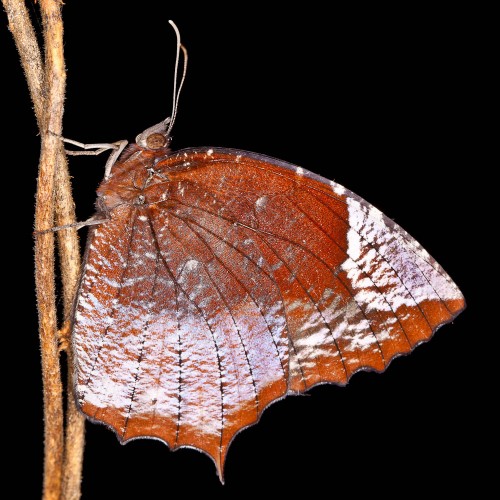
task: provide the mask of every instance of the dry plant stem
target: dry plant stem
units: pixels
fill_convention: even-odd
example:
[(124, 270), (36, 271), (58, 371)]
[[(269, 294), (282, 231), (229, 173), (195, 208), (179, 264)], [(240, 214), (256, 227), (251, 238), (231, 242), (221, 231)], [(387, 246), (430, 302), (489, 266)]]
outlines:
[[(17, 0), (2, 0), (9, 19), (9, 26), (17, 46), (34, 106), (39, 130), (42, 131), (46, 92), (43, 67), (41, 56), (34, 31), (24, 2)], [(69, 319), (80, 268), (80, 259), (79, 244), (76, 229), (58, 232), (58, 240), (62, 274), (64, 317)], [(56, 222), (58, 226), (74, 223), (76, 219), (73, 200), (71, 194), (71, 184), (65, 155), (58, 153), (55, 185), (56, 191), (56, 203), (55, 208)]]
[[(44, 402), (45, 442), (43, 499), (49, 500), (61, 498), (62, 467), (63, 461), (63, 421), (62, 388), (57, 337), (57, 330), (55, 300), (54, 265), (54, 237), (50, 233), (37, 236), (35, 243), (35, 273), (39, 319), (39, 330), (41, 349)], [(53, 151), (57, 146), (56, 138), (46, 133), (42, 135), (42, 144), (36, 201), (35, 226), (36, 230), (52, 226), (53, 222), (53, 190), (55, 165)]]
[[(62, 124), (66, 77), (63, 53), (63, 26), (61, 12), (62, 4), (57, 0), (40, 0), (44, 30), (45, 52), (45, 81), (47, 85), (47, 94), (41, 131), (42, 144), (36, 200), (35, 229), (40, 230), (51, 227), (54, 222), (54, 201), (56, 169), (56, 157), (63, 153), (60, 139)], [(54, 256), (53, 239), (48, 235), (39, 235), (36, 239), (35, 246), (36, 278), (42, 352), (42, 365), (44, 384), (44, 397), (48, 397), (45, 388), (56, 384), (59, 392), (49, 395), (56, 410), (55, 423), (49, 420), (49, 413), (45, 414), (45, 426), (55, 434), (58, 441), (52, 449), (45, 450), (44, 500), (61, 499), (62, 465), (62, 453), (63, 448), (62, 435), (63, 424), (62, 389), (57, 341), (54, 284)], [(50, 328), (43, 328), (45, 319), (50, 317)], [(51, 461), (56, 461), (57, 471), (51, 470)], [(50, 372), (54, 372), (55, 383), (50, 377)], [(49, 353), (43, 361), (45, 348)], [(42, 307), (41, 301), (47, 302), (46, 306)], [(57, 457), (50, 456), (55, 452)], [(56, 430), (51, 428), (57, 425)]]
[[(63, 291), (63, 312), (65, 320), (69, 320), (72, 312), (72, 307), (79, 277), (81, 261), (77, 231), (74, 227), (56, 232), (62, 276)], [(61, 226), (74, 223), (76, 221), (75, 212), (75, 208), (71, 193), (71, 184), (65, 155), (58, 155), (56, 163), (55, 196), (55, 222), (56, 226)]]
[(23, 0), (2, 0), (9, 22), (9, 29), (13, 36), (19, 54), (21, 59), (21, 64), (24, 71), (33, 103), (38, 124), (40, 130), (45, 107), (45, 103), (46, 91), (44, 79), (44, 73), (41, 55), (36, 39), (35, 33), (30, 20), (29, 14)]
[[(67, 400), (65, 444), (64, 451), (63, 478), (62, 492), (64, 500), (79, 500), (80, 494), (81, 476), (83, 461), (85, 421), (83, 416), (76, 407), (75, 400), (72, 396), (74, 365), (71, 345), (67, 352), (68, 375), (67, 386), (68, 395)], [(78, 280), (80, 269), (80, 255), (76, 229), (72, 229), (58, 231), (58, 244), (63, 286), (64, 318), (69, 321), (71, 313), (73, 300)], [(56, 181), (56, 225), (63, 225), (75, 222), (74, 203), (71, 194), (70, 182), (65, 157), (61, 155), (57, 160)], [(72, 339), (68, 339), (70, 344)]]
[(64, 500), (78, 500), (81, 495), (81, 487), (83, 460), (85, 428), (85, 420), (82, 414), (77, 410), (72, 391), (73, 377), (73, 361), (71, 349), (68, 349), (68, 391), (66, 421), (65, 448), (63, 468), (63, 482), (62, 486), (63, 496)]
[[(63, 421), (62, 390), (57, 339), (56, 335), (57, 327), (55, 300), (54, 265), (54, 239), (52, 234), (39, 235), (35, 242), (35, 273), (38, 307), (44, 401), (44, 416), (45, 424), (44, 431), (45, 445), (44, 468), (44, 500), (60, 499), (61, 490), (63, 447)], [(53, 96), (54, 88), (46, 89), (52, 98), (47, 99), (44, 94), (45, 87), (40, 54), (24, 2), (8, 0), (3, 1), (9, 20), (9, 27), (15, 39), (29, 86), (42, 136), (42, 148), (37, 185), (35, 229), (51, 227), (53, 223), (54, 205), (53, 201), (55, 165), (51, 158), (55, 145), (55, 137), (47, 134), (48, 121), (52, 124), (53, 119), (47, 120), (50, 115), (49, 103), (57, 105), (57, 101)], [(50, 73), (54, 70), (51, 64)]]
[[(78, 500), (81, 495), (81, 483), (84, 447), (85, 423), (83, 415), (78, 411), (73, 394), (74, 361), (71, 346), (71, 339), (68, 339), (67, 360), (68, 373), (67, 378), (67, 393), (66, 424), (62, 486), (62, 492), (64, 500)], [(81, 261), (77, 233), (76, 229), (72, 228), (57, 232), (59, 255), (63, 288), (63, 312), (65, 321), (69, 321), (71, 315), (73, 301), (79, 278)], [(59, 226), (74, 223), (76, 219), (74, 203), (71, 192), (71, 185), (65, 156), (61, 151), (57, 158), (57, 163), (55, 183), (55, 205), (56, 225)]]
[[(40, 52), (24, 1), (14, 0), (2, 0), (9, 19), (9, 26), (19, 52), (34, 105), (35, 112), (42, 138), (42, 149), (38, 182), (36, 218), (35, 225), (37, 230), (53, 226), (54, 188), (56, 189), (56, 219), (58, 225), (74, 222), (75, 218), (69, 178), (64, 155), (57, 138), (47, 132), (60, 133), (61, 128), (65, 81), (65, 73), (62, 46), (61, 2), (46, 0), (41, 2), (46, 50), (46, 76), (44, 71)], [(53, 234), (39, 235), (35, 244), (36, 276), (44, 391), (45, 445), (44, 498), (78, 499), (80, 495), (81, 472), (84, 438), (84, 427), (83, 418), (76, 410), (73, 399), (69, 396), (68, 403), (66, 442), (64, 448), (64, 472), (62, 471), (63, 444), (62, 440), (63, 426), (62, 391), (56, 330), (55, 296), (53, 267), (54, 263)], [(64, 307), (65, 317), (68, 318), (79, 271), (80, 261), (76, 231), (62, 231), (58, 236), (60, 261), (62, 272)], [(69, 359), (70, 387), (73, 361)], [(50, 88), (46, 87), (45, 82), (50, 82)]]
[[(62, 491), (64, 500), (79, 500), (81, 493), (81, 479), (83, 460), (85, 423), (83, 415), (77, 410), (72, 391), (73, 385), (74, 363), (71, 346), (71, 339), (68, 339), (70, 347), (67, 351), (68, 376), (67, 385), (68, 396), (67, 401)], [(65, 319), (69, 321), (72, 309), (72, 304), (78, 281), (81, 263), (76, 229), (73, 228), (57, 232), (60, 263), (62, 275), (64, 315)], [(61, 155), (57, 157), (56, 182), (56, 198), (55, 202), (56, 225), (63, 225), (75, 222), (74, 204), (71, 194), (71, 189), (65, 155)]]

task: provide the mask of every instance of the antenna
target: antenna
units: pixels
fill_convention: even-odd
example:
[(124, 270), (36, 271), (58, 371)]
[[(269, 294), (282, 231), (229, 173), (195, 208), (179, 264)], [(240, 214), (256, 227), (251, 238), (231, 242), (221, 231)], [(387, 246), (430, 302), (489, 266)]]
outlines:
[[(172, 105), (172, 110), (169, 126), (166, 133), (167, 138), (169, 136), (174, 124), (177, 113), (180, 93), (186, 76), (188, 56), (186, 48), (182, 45), (181, 40), (180, 33), (175, 23), (169, 19), (169, 23), (173, 28), (175, 32), (177, 40), (176, 49), (176, 58), (174, 74), (173, 100)], [(183, 53), (183, 71), (180, 83), (177, 90), (178, 71), (180, 56), (180, 49)]]
[[(136, 143), (143, 147), (155, 149), (162, 147), (169, 143), (170, 133), (173, 127), (177, 113), (180, 93), (186, 76), (188, 55), (185, 47), (181, 43), (179, 30), (173, 21), (169, 20), (170, 25), (172, 26), (176, 34), (177, 41), (176, 46), (176, 58), (174, 74), (173, 98), (171, 115), (157, 124), (145, 130), (136, 137)], [(180, 62), (180, 53), (181, 49), (183, 53), (183, 68), (181, 80), (177, 87), (178, 75), (178, 70)], [(154, 134), (161, 134), (165, 138), (159, 142), (148, 142), (148, 138)]]

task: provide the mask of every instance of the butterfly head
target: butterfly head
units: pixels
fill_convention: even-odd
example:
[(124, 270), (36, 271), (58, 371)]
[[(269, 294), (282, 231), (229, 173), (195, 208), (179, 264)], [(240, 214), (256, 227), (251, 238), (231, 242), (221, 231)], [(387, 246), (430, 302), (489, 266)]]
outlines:
[(171, 140), (169, 123), (171, 123), (171, 118), (167, 117), (166, 119), (159, 123), (148, 128), (138, 135), (136, 137), (136, 143), (143, 148), (151, 150), (156, 150), (166, 148), (170, 145)]

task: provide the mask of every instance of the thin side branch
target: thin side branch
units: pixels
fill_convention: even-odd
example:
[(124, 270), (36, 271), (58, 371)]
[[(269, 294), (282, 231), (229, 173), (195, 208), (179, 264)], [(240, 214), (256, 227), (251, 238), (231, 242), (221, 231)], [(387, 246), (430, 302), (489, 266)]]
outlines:
[[(67, 362), (68, 367), (67, 390), (66, 427), (64, 453), (62, 492), (64, 500), (78, 500), (81, 495), (81, 479), (83, 462), (85, 421), (83, 415), (78, 411), (73, 394), (73, 385), (74, 363), (71, 345), (71, 339), (68, 339)], [(57, 232), (60, 263), (62, 276), (64, 316), (67, 323), (71, 315), (73, 301), (78, 281), (81, 263), (77, 233), (75, 227)], [(72, 198), (70, 180), (65, 157), (62, 153), (57, 159), (55, 212), (56, 216), (56, 225), (60, 226), (75, 223), (74, 203)]]
[(9, 22), (9, 29), (13, 36), (21, 60), (21, 64), (25, 74), (35, 111), (36, 117), (40, 131), (45, 109), (46, 88), (44, 78), (45, 78), (40, 50), (37, 42), (35, 33), (24, 1), (14, 0), (2, 0)]

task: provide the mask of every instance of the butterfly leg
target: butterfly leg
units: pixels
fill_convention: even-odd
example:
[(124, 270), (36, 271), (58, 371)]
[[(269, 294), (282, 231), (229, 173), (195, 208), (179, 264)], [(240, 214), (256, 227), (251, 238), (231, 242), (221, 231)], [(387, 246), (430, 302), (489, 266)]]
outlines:
[(59, 226), (51, 227), (53, 228), (42, 230), (32, 232), (35, 236), (52, 232), (56, 232), (65, 229), (71, 229), (69, 228), (79, 229), (83, 227), (94, 225), (98, 225), (106, 222), (110, 219), (106, 218), (97, 218), (95, 215), (85, 221), (72, 223)]
[[(74, 145), (85, 150), (83, 151), (64, 150), (69, 155), (77, 156), (82, 155), (98, 155), (109, 150), (113, 150), (105, 165), (105, 178), (108, 178), (112, 167), (115, 163), (121, 153), (128, 143), (125, 139), (114, 143), (106, 143), (86, 144), (73, 140), (61, 137), (63, 142)], [(98, 218), (94, 216), (85, 221), (73, 223), (60, 226), (52, 227), (52, 228), (34, 232), (33, 234), (36, 235), (48, 233), (70, 228), (79, 229), (86, 226), (97, 225), (107, 221), (107, 218)]]
[(112, 143), (104, 143), (86, 144), (73, 140), (65, 138), (61, 139), (66, 143), (74, 145), (84, 149), (84, 151), (64, 150), (69, 155), (77, 156), (82, 155), (98, 155), (109, 150), (114, 150), (108, 159), (105, 166), (105, 173), (104, 178), (106, 179), (110, 176), (111, 169), (117, 160), (121, 153), (128, 143), (128, 140), (123, 140)]

